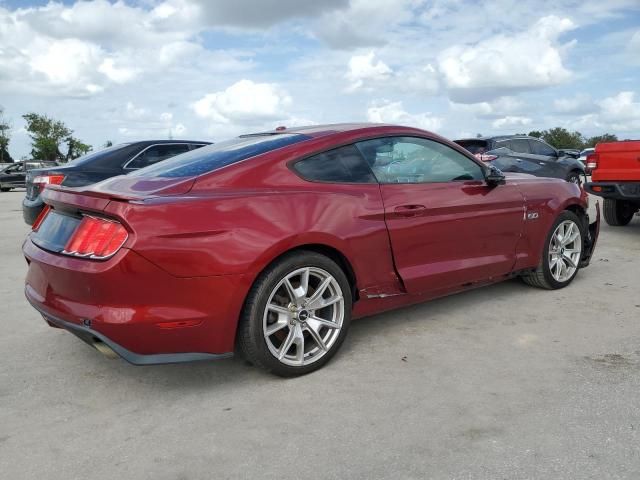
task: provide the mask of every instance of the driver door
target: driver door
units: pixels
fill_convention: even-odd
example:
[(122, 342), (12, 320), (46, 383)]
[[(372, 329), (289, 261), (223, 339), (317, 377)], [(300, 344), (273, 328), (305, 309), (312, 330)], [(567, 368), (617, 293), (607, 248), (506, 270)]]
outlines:
[(473, 160), (447, 145), (429, 139), (414, 137), (386, 137), (357, 143), (358, 147), (369, 163), (380, 185), (385, 211), (385, 219), (390, 237), (395, 266), (409, 293), (418, 294), (458, 288), (466, 284), (485, 280), (510, 273), (515, 263), (516, 245), (522, 233), (524, 218), (524, 200), (516, 185), (508, 184), (492, 187), (486, 184), (482, 167)]

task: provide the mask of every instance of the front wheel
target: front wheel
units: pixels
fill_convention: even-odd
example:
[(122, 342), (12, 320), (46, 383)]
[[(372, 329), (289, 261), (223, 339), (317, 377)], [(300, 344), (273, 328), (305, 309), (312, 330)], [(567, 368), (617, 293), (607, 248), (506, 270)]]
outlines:
[(0, 187), (0, 191), (3, 192), (8, 192), (12, 190), (12, 188), (8, 187), (2, 187), (1, 189)]
[(352, 300), (350, 286), (343, 270), (331, 259), (315, 252), (301, 251), (286, 255), (267, 268), (256, 281), (247, 298), (240, 321), (238, 333), (238, 346), (246, 358), (253, 363), (281, 376), (294, 376), (309, 373), (320, 368), (329, 361), (339, 348), (345, 337), (350, 323)]
[(574, 212), (564, 211), (558, 217), (552, 226), (546, 239), (541, 260), (536, 270), (527, 274), (522, 277), (525, 283), (539, 288), (550, 289), (557, 289), (562, 288), (570, 284), (577, 274), (581, 258), (584, 234), (582, 224)]
[(567, 182), (573, 183), (579, 185), (582, 183), (581, 178), (580, 172), (574, 170), (569, 173), (566, 179)]

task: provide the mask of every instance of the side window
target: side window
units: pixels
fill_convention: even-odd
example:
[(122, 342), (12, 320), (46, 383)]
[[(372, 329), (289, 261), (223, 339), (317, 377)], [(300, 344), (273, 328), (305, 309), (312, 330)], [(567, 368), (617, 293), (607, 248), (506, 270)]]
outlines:
[(159, 162), (179, 154), (189, 151), (189, 146), (186, 144), (166, 144), (162, 145), (158, 145), (152, 146), (143, 151), (130, 162), (126, 167), (127, 170), (132, 169), (140, 169)]
[(206, 146), (206, 144), (189, 144), (190, 150), (193, 150)]
[(510, 141), (508, 140), (500, 140), (502, 141), (497, 141), (496, 140), (494, 149), (501, 148), (506, 148), (510, 150), (513, 150), (513, 147)]
[(512, 149), (514, 152), (527, 154), (531, 153), (530, 145), (529, 144), (529, 140), (520, 138), (521, 139), (512, 139), (511, 141)]
[(306, 180), (315, 181), (347, 183), (375, 183), (376, 181), (371, 171), (358, 150), (354, 145), (349, 145), (338, 148), (312, 156), (297, 162), (293, 165), (294, 170)]
[(5, 170), (5, 173), (16, 173), (23, 172), (24, 170), (24, 164), (21, 162), (9, 167)]
[(540, 141), (536, 140), (529, 140), (532, 148), (532, 153), (538, 155), (553, 156), (557, 156), (556, 151), (551, 147)]
[(377, 179), (381, 183), (437, 183), (470, 180), (483, 180), (484, 176), (480, 165), (450, 147), (431, 140), (411, 137), (386, 137), (357, 143), (358, 148), (367, 161)]

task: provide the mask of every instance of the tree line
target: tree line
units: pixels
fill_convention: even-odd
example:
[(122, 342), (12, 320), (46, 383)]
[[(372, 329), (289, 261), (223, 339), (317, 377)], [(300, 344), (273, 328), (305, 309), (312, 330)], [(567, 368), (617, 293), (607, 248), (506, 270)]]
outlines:
[[(91, 152), (93, 147), (81, 141), (73, 135), (73, 131), (62, 122), (44, 115), (31, 112), (22, 116), (26, 123), (25, 129), (31, 140), (31, 146), (30, 159), (65, 163)], [(0, 107), (0, 163), (14, 161), (9, 152), (9, 145), (12, 125), (10, 121), (5, 118), (2, 107)]]
[(619, 140), (616, 135), (607, 133), (591, 137), (586, 137), (577, 131), (570, 131), (561, 127), (557, 127), (548, 130), (538, 131), (531, 131), (528, 135), (534, 137), (540, 138), (552, 146), (558, 149), (571, 149), (582, 150), (586, 148), (593, 148), (597, 143), (614, 142)]
[[(63, 122), (44, 115), (31, 112), (22, 116), (26, 123), (26, 130), (31, 139), (32, 146), (31, 153), (31, 158), (35, 160), (53, 161), (65, 163), (88, 153), (92, 150), (92, 146), (85, 143), (73, 136), (73, 130), (69, 129)], [(593, 147), (598, 143), (618, 141), (617, 135), (607, 133), (591, 137), (586, 137), (578, 131), (570, 131), (562, 127), (556, 127), (548, 130), (538, 131), (531, 131), (528, 135), (542, 139), (557, 149), (571, 149), (582, 150), (586, 148)], [(0, 163), (14, 161), (9, 153), (9, 147), (11, 128), (11, 123), (4, 117), (2, 107), (0, 107)], [(108, 141), (103, 147), (111, 146), (112, 142)]]

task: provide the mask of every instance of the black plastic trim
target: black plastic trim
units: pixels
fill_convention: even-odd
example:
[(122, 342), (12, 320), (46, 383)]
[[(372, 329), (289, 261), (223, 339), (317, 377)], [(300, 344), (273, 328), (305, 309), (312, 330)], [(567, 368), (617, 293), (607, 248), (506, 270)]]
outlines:
[[(583, 186), (588, 193), (605, 198), (624, 200), (640, 201), (640, 194), (636, 195), (632, 195), (626, 194), (623, 188), (632, 185), (638, 186), (640, 192), (640, 182), (588, 182)], [(592, 187), (597, 186), (608, 190), (606, 191), (594, 191)]]
[(105, 344), (118, 355), (131, 364), (140, 366), (149, 365), (183, 363), (188, 362), (218, 360), (233, 357), (233, 352), (229, 352), (220, 354), (202, 353), (197, 352), (191, 353), (151, 354), (146, 355), (134, 353), (118, 344), (102, 334), (90, 328), (68, 322), (45, 312), (33, 303), (27, 296), (29, 303), (49, 322), (72, 333), (86, 343), (92, 346), (96, 343), (96, 339)]

